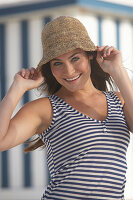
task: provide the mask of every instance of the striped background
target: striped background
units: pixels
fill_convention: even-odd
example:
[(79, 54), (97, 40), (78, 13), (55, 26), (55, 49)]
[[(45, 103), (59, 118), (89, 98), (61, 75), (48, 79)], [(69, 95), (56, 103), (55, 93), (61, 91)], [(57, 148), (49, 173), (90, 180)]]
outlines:
[[(133, 81), (133, 74), (130, 70), (133, 70), (133, 22), (132, 17), (122, 18), (124, 17), (115, 17), (108, 13), (98, 13), (98, 8), (94, 13), (94, 9), (85, 10), (85, 4), (81, 6), (68, 5), (65, 7), (59, 7), (59, 0), (57, 6), (58, 7), (52, 9), (52, 5), (50, 9), (40, 11), (17, 14), (7, 18), (6, 14), (0, 18), (0, 98), (2, 99), (13, 81), (14, 74), (23, 67), (25, 68), (32, 67), (36, 67), (42, 55), (41, 44), (41, 31), (44, 25), (45, 24), (52, 19), (61, 15), (70, 15), (76, 17), (81, 20), (88, 30), (90, 36), (96, 45), (112, 45), (120, 49), (122, 53), (124, 66), (128, 68), (129, 76)], [(27, 154), (23, 154), (23, 144), (10, 150), (0, 153), (0, 200), (9, 200), (29, 199), (36, 200), (40, 198), (46, 185), (47, 185), (49, 179), (47, 170), (45, 149), (44, 151), (35, 150), (37, 151)], [(132, 179), (133, 175), (133, 140), (131, 136), (131, 143), (128, 150), (128, 164), (129, 168), (127, 174), (127, 178), (128, 180), (125, 192), (127, 199), (133, 199), (133, 193), (132, 189), (133, 181)], [(35, 89), (25, 94), (19, 103), (14, 113), (15, 114), (22, 105), (31, 100), (39, 98), (39, 94)], [(85, 3), (87, 1), (81, 1)]]

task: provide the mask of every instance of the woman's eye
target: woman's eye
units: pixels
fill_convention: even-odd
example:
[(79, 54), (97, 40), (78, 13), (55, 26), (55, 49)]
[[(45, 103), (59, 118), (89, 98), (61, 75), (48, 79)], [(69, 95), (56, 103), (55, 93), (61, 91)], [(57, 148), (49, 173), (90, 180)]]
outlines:
[(79, 59), (79, 57), (74, 57), (73, 56), (72, 61), (78, 61)]
[(56, 62), (55, 61), (54, 66), (58, 66), (61, 65), (61, 62)]

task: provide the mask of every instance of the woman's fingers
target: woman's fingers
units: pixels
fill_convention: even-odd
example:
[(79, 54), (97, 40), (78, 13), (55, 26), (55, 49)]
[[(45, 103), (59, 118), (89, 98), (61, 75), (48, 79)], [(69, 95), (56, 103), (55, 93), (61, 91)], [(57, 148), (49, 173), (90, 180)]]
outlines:
[(42, 76), (41, 72), (39, 72), (34, 68), (26, 69), (22, 68), (14, 77), (14, 79), (17, 83), (17, 84), (22, 86), (24, 90), (25, 91), (26, 91), (36, 88), (44, 81), (44, 77)]
[(20, 70), (21, 71), (17, 73), (23, 77), (23, 78), (28, 79), (32, 79), (35, 75), (36, 77), (36, 73), (37, 73), (35, 68), (31, 67), (33, 68), (27, 69), (23, 68)]
[(103, 56), (104, 57), (110, 56), (111, 54), (112, 53), (117, 50), (117, 49), (111, 46), (112, 47), (108, 47), (104, 49)]
[(26, 69), (22, 68), (19, 73), (23, 78), (25, 75), (25, 70)]
[(108, 46), (104, 46), (106, 47), (103, 49), (103, 57), (106, 57), (108, 54), (109, 56), (112, 48)]
[(36, 71), (35, 68), (32, 67), (30, 70), (29, 78), (32, 79), (33, 79), (34, 75)]
[(97, 61), (102, 69), (106, 72), (110, 74), (112, 74), (114, 69), (114, 66), (116, 70), (116, 67), (122, 66), (122, 61), (121, 54), (119, 50), (112, 46), (98, 46), (97, 49)]
[(97, 49), (98, 52), (100, 52), (100, 54), (103, 58), (108, 56), (112, 53), (110, 52), (113, 52), (117, 50), (115, 47), (111, 46), (98, 46)]
[(39, 73), (35, 68), (31, 67), (33, 68), (27, 69), (22, 68), (20, 74), (23, 78), (36, 81), (41, 81), (41, 83), (44, 79), (40, 71)]

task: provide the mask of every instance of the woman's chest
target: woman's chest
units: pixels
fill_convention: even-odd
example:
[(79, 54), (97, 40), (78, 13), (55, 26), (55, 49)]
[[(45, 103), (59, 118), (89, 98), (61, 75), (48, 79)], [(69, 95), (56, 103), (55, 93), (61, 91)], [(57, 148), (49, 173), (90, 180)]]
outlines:
[(93, 119), (100, 120), (98, 121), (103, 121), (107, 118), (108, 114), (108, 101), (107, 103), (106, 99), (95, 99), (90, 102), (89, 100), (81, 101), (80, 100), (76, 101), (69, 101), (68, 104), (73, 108), (79, 112)]

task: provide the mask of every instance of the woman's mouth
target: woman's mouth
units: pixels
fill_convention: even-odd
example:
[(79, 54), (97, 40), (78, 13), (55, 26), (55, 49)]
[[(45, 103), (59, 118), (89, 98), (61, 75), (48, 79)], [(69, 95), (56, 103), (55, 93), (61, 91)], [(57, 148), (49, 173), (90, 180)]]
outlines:
[(80, 73), (79, 75), (78, 75), (74, 77), (69, 79), (64, 79), (69, 82), (77, 80), (81, 75)]

